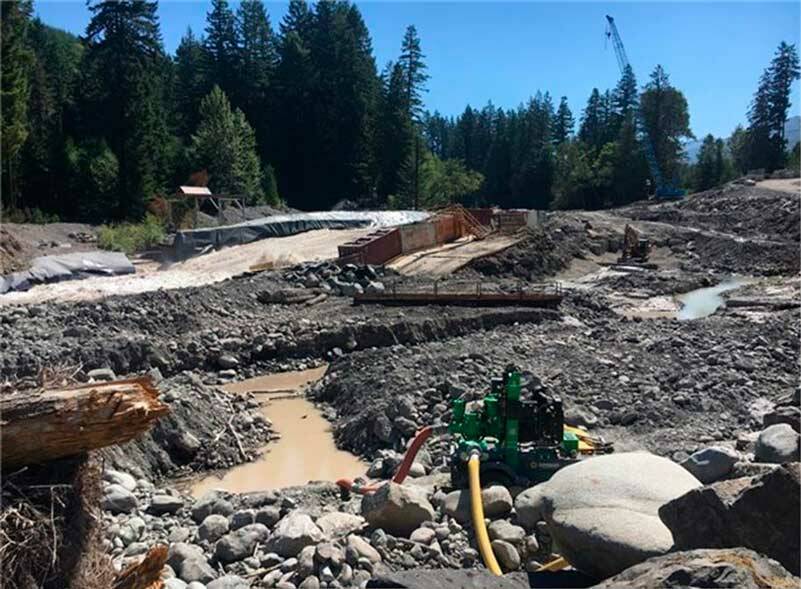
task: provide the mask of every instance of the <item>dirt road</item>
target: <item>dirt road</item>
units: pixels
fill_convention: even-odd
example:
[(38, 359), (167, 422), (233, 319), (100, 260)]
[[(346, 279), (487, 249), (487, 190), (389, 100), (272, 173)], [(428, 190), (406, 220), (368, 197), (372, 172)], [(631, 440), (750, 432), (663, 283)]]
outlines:
[(801, 179), (796, 178), (794, 179), (772, 179), (764, 180), (758, 183), (758, 186), (765, 188), (798, 194), (801, 194)]

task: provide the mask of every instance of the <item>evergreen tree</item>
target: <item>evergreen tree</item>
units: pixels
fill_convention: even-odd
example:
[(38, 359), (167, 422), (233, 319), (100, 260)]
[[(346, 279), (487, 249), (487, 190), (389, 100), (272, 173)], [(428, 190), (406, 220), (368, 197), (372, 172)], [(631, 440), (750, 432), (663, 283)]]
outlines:
[(650, 80), (640, 98), (640, 106), (645, 127), (644, 131), (650, 138), (659, 165), (665, 181), (670, 181), (677, 176), (683, 154), (682, 139), (694, 137), (689, 126), (689, 114), (687, 102), (682, 92), (671, 85), (668, 76), (661, 65), (657, 65), (651, 75)]
[(205, 59), (203, 43), (194, 36), (192, 29), (188, 28), (176, 51), (175, 63), (177, 90), (175, 94), (176, 99), (177, 129), (180, 136), (187, 138), (197, 128), (198, 120), (198, 111), (201, 99), (208, 93), (210, 87), (204, 71)]
[(631, 66), (627, 65), (612, 95), (612, 102), (616, 119), (615, 123), (614, 132), (616, 135), (626, 118), (634, 117), (638, 102), (638, 93), (636, 79)]
[(412, 155), (412, 144), (413, 130), (411, 121), (408, 115), (404, 69), (400, 63), (390, 63), (386, 67), (382, 75), (382, 87), (378, 137), (379, 169), (378, 194), (383, 201), (387, 201), (390, 196), (399, 196), (403, 191), (404, 178), (408, 177), (408, 170)]
[(425, 85), (430, 76), (425, 72), (427, 68), (424, 61), (425, 56), (422, 52), (420, 40), (415, 25), (409, 25), (405, 32), (402, 44), (400, 57), (398, 62), (402, 68), (404, 76), (404, 85), (406, 96), (406, 104), (409, 115), (414, 121), (420, 121), (422, 114), (422, 95), (425, 91)]
[(30, 43), (36, 57), (30, 71), (30, 93), (28, 109), (30, 133), (24, 146), (20, 163), (22, 199), (27, 207), (40, 209), (74, 217), (78, 212), (76, 199), (67, 197), (71, 192), (65, 180), (68, 174), (65, 152), (67, 137), (74, 126), (74, 98), (82, 51), (78, 37), (48, 26), (37, 19), (32, 22), (29, 33)]
[(279, 193), (274, 168), (269, 164), (264, 170), (262, 186), (263, 186), (264, 200), (266, 203), (274, 206), (281, 205), (283, 201), (282, 200)]
[(695, 176), (694, 187), (696, 191), (703, 191), (716, 186), (719, 182), (722, 172), (721, 167), (717, 159), (717, 151), (715, 138), (710, 134), (704, 137), (695, 168)]
[(637, 127), (634, 113), (629, 112), (623, 119), (615, 144), (616, 150), (613, 178), (613, 187), (612, 204), (619, 206), (647, 197), (646, 182), (649, 176), (649, 171), (643, 150), (637, 135)]
[(214, 193), (248, 197), (249, 202), (259, 202), (263, 201), (262, 178), (259, 161), (256, 151), (255, 135), (241, 110), (232, 110), (229, 100), (223, 91), (216, 84), (210, 93), (200, 102), (200, 122), (196, 133), (192, 136), (191, 153), (196, 169), (207, 169), (209, 176), (209, 185)]
[(727, 142), (727, 146), (728, 150), (731, 155), (732, 163), (735, 172), (740, 175), (745, 174), (748, 170), (749, 161), (748, 160), (748, 132), (739, 124), (732, 133)]
[(236, 78), (239, 54), (237, 42), (236, 20), (227, 0), (211, 0), (211, 10), (207, 14), (206, 37), (204, 42), (206, 78), (209, 82), (218, 85), (228, 95), (237, 96)]
[(406, 188), (413, 196), (413, 208), (418, 208), (420, 191), (420, 169), (422, 153), (421, 138), (422, 132), (419, 126), (422, 115), (422, 94), (425, 90), (425, 84), (429, 77), (427, 73), (419, 37), (415, 25), (409, 25), (406, 30), (403, 38), (399, 63), (403, 71), (407, 115), (411, 119), (414, 131), (413, 138), (414, 143), (412, 153), (413, 160), (410, 171), (411, 173), (406, 180)]
[(567, 101), (567, 97), (561, 97), (559, 106), (557, 110), (554, 123), (553, 136), (555, 145), (560, 145), (569, 139), (572, 135), (575, 124), (575, 122)]
[(286, 37), (290, 32), (294, 32), (303, 40), (308, 39), (311, 33), (311, 29), (313, 25), (313, 16), (305, 0), (290, 0), (287, 12), (280, 25), (280, 33), (282, 37)]
[(799, 79), (800, 74), (798, 53), (795, 46), (782, 41), (776, 51), (770, 67), (771, 82), (770, 87), (770, 122), (774, 135), (778, 138), (777, 142), (783, 154), (786, 147), (785, 133), (784, 129), (790, 104), (790, 95), (793, 82)]
[(13, 0), (0, 3), (2, 55), (2, 88), (0, 98), (2, 105), (2, 127), (0, 131), (0, 149), (2, 153), (2, 186), (0, 190), (7, 197), (4, 205), (19, 206), (19, 189), (17, 185), (17, 167), (19, 163), (19, 154), (29, 134), (28, 103), (30, 90), (29, 79), (29, 71), (34, 62), (34, 58), (27, 41), (27, 36), (32, 6), (31, 0)]
[(427, 148), (436, 156), (441, 159), (445, 158), (450, 151), (450, 147), (451, 135), (450, 131), (452, 125), (447, 118), (443, 116), (437, 111), (432, 114), (426, 111), (423, 117), (423, 131), (426, 141)]
[(92, 18), (86, 30), (86, 56), (83, 67), (81, 116), (83, 129), (90, 136), (105, 139), (118, 162), (119, 175), (115, 201), (104, 210), (119, 218), (138, 217), (144, 214), (146, 201), (162, 188), (166, 175), (167, 158), (164, 150), (168, 144), (164, 98), (164, 62), (156, 3), (137, 0), (105, 0), (91, 5)]
[(313, 84), (315, 72), (310, 49), (312, 18), (305, 0), (291, 0), (287, 12), (280, 25), (280, 37), (278, 41), (278, 66), (275, 74), (273, 100), (274, 110), (272, 114), (270, 127), (275, 138), (269, 160), (275, 164), (280, 194), (294, 207), (303, 207), (309, 195), (308, 184), (314, 169), (314, 157), (312, 153), (315, 132), (313, 119), (309, 115), (313, 107)]
[(593, 88), (586, 107), (583, 111), (578, 135), (579, 139), (591, 148), (598, 149), (603, 145), (606, 132), (604, 128), (605, 124), (604, 106), (602, 96), (597, 88)]
[(271, 86), (277, 64), (277, 54), (273, 31), (267, 14), (261, 0), (243, 0), (237, 11), (238, 66), (236, 83), (237, 103), (254, 127), (263, 160), (269, 159), (269, 114), (272, 109), (271, 98)]
[(772, 139), (771, 118), (771, 103), (770, 99), (771, 87), (771, 80), (770, 73), (767, 69), (761, 76), (757, 90), (748, 112), (748, 168), (773, 170), (775, 163), (774, 143)]
[(749, 168), (763, 168), (769, 171), (780, 168), (784, 165), (786, 142), (784, 135), (784, 129), (790, 104), (790, 94), (793, 81), (799, 79), (799, 58), (795, 46), (782, 42), (779, 46), (770, 65), (763, 73), (748, 113), (749, 127), (748, 131), (749, 145)]

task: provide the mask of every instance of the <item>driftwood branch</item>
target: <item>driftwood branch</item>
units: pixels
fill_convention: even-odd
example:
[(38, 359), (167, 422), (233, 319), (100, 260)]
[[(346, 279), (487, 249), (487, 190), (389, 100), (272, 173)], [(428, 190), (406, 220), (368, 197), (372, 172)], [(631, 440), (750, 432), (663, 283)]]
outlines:
[(170, 408), (158, 399), (159, 393), (148, 377), (104, 383), (96, 383), (32, 394), (15, 394), (6, 396), (0, 400), (0, 428), (2, 435), (2, 466), (4, 470), (78, 454), (89, 450), (126, 442), (148, 429), (156, 419), (167, 413)]

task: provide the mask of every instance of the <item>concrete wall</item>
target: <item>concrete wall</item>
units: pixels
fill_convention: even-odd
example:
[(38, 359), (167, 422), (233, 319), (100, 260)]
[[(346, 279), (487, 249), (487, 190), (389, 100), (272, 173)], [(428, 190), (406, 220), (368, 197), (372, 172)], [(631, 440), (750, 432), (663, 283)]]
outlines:
[(424, 222), (403, 226), (399, 228), (402, 252), (406, 253), (421, 249), (431, 247), (437, 243), (436, 238), (436, 231), (435, 224)]

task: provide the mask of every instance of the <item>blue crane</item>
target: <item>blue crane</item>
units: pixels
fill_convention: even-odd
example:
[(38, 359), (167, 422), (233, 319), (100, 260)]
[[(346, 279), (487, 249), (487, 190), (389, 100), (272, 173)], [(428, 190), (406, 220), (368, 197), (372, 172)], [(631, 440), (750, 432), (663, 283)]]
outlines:
[[(672, 184), (665, 181), (657, 159), (652, 139), (645, 124), (641, 110), (638, 105), (635, 110), (637, 126), (642, 130), (641, 141), (644, 147), (646, 158), (651, 175), (655, 183), (655, 194), (658, 199), (668, 199), (681, 198), (685, 195), (685, 191), (676, 187)], [(626, 52), (612, 16), (605, 15), (608, 22), (607, 37), (611, 38), (619, 68), (622, 75), (630, 64)]]

